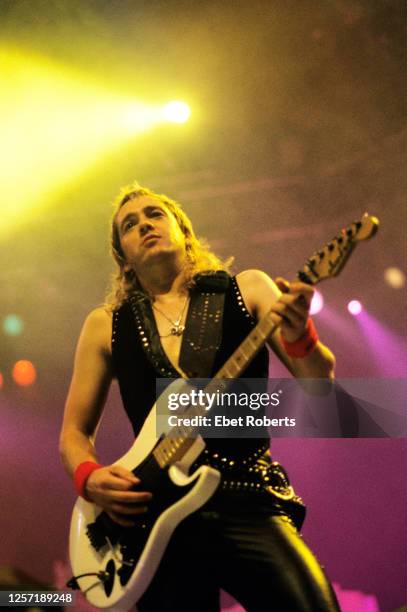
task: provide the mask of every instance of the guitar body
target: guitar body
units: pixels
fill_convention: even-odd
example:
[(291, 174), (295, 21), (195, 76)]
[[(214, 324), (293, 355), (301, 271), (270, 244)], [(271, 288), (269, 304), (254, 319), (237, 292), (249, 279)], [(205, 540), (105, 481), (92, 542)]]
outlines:
[[(78, 584), (88, 601), (94, 606), (121, 612), (133, 607), (143, 594), (152, 580), (172, 533), (180, 522), (190, 514), (200, 508), (214, 493), (220, 482), (220, 473), (211, 467), (202, 466), (189, 476), (189, 468), (205, 447), (204, 441), (198, 436), (180, 462), (163, 469), (159, 466), (152, 452), (161, 437), (157, 433), (165, 435), (165, 431), (156, 433), (156, 408), (154, 405), (136, 441), (125, 455), (115, 463), (133, 471), (143, 484), (143, 489), (154, 493), (146, 514), (136, 516), (137, 525), (133, 528), (124, 528), (115, 524), (94, 504), (78, 497), (72, 516), (70, 534), (70, 558), (74, 576), (88, 573), (106, 572), (104, 582), (95, 575), (78, 578)], [(95, 548), (88, 535), (89, 526), (99, 523), (98, 533), (93, 533), (93, 540), (98, 544)], [(110, 545), (100, 533), (105, 527), (110, 541)]]

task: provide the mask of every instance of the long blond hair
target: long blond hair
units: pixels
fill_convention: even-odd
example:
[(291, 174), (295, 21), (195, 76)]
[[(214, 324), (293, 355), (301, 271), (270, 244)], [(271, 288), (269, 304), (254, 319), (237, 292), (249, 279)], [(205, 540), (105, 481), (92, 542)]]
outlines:
[(229, 271), (234, 258), (223, 261), (211, 251), (205, 239), (200, 238), (196, 236), (189, 218), (179, 203), (162, 194), (158, 194), (147, 188), (141, 187), (136, 183), (122, 189), (114, 202), (114, 212), (111, 220), (110, 233), (110, 243), (111, 253), (118, 266), (117, 272), (113, 275), (110, 290), (106, 298), (105, 305), (112, 310), (118, 308), (129, 296), (133, 291), (142, 289), (136, 275), (133, 270), (125, 271), (126, 261), (122, 250), (117, 222), (117, 215), (122, 206), (130, 200), (143, 196), (147, 196), (158, 199), (174, 217), (185, 237), (186, 245), (186, 252), (188, 265), (185, 271), (186, 286), (191, 288), (194, 284), (194, 276), (199, 273), (210, 274), (220, 270)]

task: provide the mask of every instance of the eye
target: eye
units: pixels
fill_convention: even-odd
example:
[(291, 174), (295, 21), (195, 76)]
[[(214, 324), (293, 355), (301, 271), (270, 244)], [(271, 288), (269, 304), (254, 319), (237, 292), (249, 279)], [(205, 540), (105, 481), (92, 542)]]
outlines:
[(150, 214), (151, 217), (158, 217), (163, 216), (163, 212), (161, 210), (157, 209), (150, 212)]
[(126, 232), (132, 228), (135, 224), (134, 220), (127, 220), (123, 227), (123, 232)]

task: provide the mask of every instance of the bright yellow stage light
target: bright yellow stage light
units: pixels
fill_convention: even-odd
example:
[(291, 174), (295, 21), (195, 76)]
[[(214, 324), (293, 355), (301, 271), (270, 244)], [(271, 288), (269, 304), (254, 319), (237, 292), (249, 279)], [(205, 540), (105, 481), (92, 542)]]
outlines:
[(172, 101), (163, 106), (162, 112), (163, 118), (167, 121), (177, 123), (185, 123), (189, 119), (191, 112), (189, 106), (185, 103), (181, 101)]
[(0, 181), (2, 185), (0, 235), (19, 219), (39, 210), (40, 206), (53, 198), (58, 190), (68, 185), (102, 157), (135, 136), (163, 122), (161, 108), (135, 101), (112, 92), (80, 73), (60, 66), (42, 57), (9, 49), (0, 49), (0, 87), (2, 94), (0, 101)]
[(140, 103), (134, 102), (130, 102), (124, 106), (120, 113), (120, 121), (122, 128), (131, 134), (139, 133), (153, 126), (161, 121), (159, 114), (156, 108)]

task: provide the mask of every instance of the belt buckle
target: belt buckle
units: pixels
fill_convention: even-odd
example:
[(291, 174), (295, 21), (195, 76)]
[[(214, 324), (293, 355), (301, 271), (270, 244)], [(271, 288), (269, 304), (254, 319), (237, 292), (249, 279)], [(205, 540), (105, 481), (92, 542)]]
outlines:
[(287, 487), (287, 489), (283, 492), (278, 491), (275, 489), (270, 485), (269, 485), (265, 487), (266, 491), (274, 495), (280, 499), (287, 501), (293, 498), (294, 494), (294, 491), (291, 485)]

